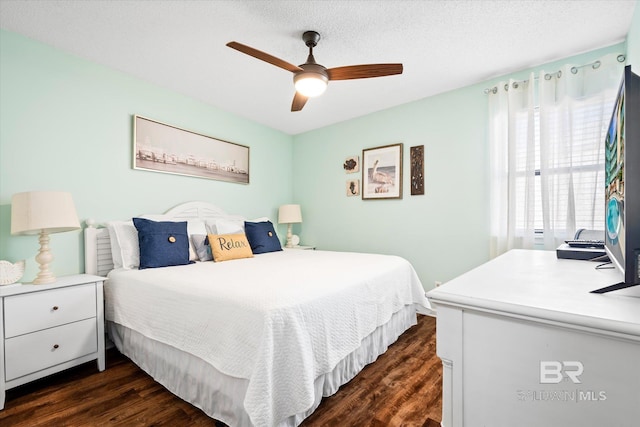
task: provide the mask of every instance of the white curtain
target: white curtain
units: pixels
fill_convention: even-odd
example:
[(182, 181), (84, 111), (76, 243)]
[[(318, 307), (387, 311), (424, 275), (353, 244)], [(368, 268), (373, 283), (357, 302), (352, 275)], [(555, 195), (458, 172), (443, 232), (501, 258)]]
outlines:
[[(532, 211), (523, 212), (522, 222), (517, 224), (516, 215), (518, 205), (533, 207), (532, 193), (535, 174), (533, 156), (525, 157), (519, 154), (529, 152), (534, 142), (532, 135), (535, 130), (533, 119), (535, 109), (533, 73), (528, 80), (501, 82), (494, 89), (495, 93), (489, 95), (489, 124), (491, 187), (491, 256), (496, 256), (513, 248), (531, 247), (533, 243), (534, 228)], [(530, 229), (528, 233), (522, 227)]]
[(489, 132), (491, 180), (491, 256), (494, 257), (513, 248), (535, 248), (554, 249), (565, 240), (572, 237), (577, 228), (603, 229), (604, 175), (603, 141), (624, 66), (613, 53), (590, 65), (567, 64), (559, 70), (531, 73), (525, 81), (500, 82), (489, 94)]

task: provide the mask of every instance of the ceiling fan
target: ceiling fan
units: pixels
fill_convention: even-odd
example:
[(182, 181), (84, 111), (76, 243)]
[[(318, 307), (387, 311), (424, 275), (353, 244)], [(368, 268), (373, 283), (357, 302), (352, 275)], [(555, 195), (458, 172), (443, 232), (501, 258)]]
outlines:
[(266, 62), (294, 73), (294, 85), (296, 90), (290, 111), (301, 111), (309, 98), (321, 95), (325, 90), (329, 80), (339, 80), (360, 79), (402, 74), (404, 65), (397, 63), (356, 65), (331, 68), (327, 68), (317, 63), (313, 55), (313, 49), (320, 39), (320, 34), (315, 31), (305, 31), (302, 36), (303, 41), (309, 49), (309, 54), (305, 63), (298, 66), (292, 64), (266, 53), (243, 44), (234, 41), (227, 43), (227, 46)]

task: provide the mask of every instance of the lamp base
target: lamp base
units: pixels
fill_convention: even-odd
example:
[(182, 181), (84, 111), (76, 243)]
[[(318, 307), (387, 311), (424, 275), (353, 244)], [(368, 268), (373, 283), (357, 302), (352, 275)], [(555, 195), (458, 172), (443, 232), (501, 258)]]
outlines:
[(288, 224), (287, 225), (287, 238), (285, 246), (287, 248), (291, 248), (293, 247), (292, 236), (292, 224), (290, 223)]
[(36, 278), (32, 283), (37, 285), (42, 284), (48, 284), (56, 281), (54, 274), (49, 269), (49, 264), (53, 261), (54, 257), (49, 250), (49, 243), (50, 239), (47, 231), (43, 229), (40, 232), (39, 236), (40, 250), (38, 254), (35, 258), (39, 265), (40, 270)]
[(52, 274), (44, 275), (39, 273), (35, 280), (31, 284), (37, 285), (44, 284), (48, 284), (56, 282), (56, 277)]

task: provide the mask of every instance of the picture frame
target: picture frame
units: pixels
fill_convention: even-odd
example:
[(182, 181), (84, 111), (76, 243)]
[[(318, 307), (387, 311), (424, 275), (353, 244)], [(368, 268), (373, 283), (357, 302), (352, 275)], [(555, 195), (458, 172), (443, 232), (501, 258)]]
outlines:
[(402, 199), (402, 180), (403, 182), (402, 169), (403, 143), (395, 144), (365, 149), (362, 154), (362, 189), (361, 194), (363, 200), (384, 199)]
[(356, 196), (360, 195), (360, 180), (358, 179), (350, 179), (346, 181), (346, 195), (349, 197)]
[(135, 169), (202, 178), (244, 184), (249, 184), (250, 172), (249, 167), (250, 147), (205, 135), (137, 115), (133, 115), (133, 168)]
[(411, 187), (411, 195), (425, 195), (424, 182), (424, 145), (417, 146), (410, 147), (410, 165)]
[(344, 163), (343, 164), (343, 169), (344, 169), (346, 173), (350, 174), (351, 173), (355, 173), (359, 172), (360, 168), (360, 165), (359, 156), (351, 156), (346, 158)]

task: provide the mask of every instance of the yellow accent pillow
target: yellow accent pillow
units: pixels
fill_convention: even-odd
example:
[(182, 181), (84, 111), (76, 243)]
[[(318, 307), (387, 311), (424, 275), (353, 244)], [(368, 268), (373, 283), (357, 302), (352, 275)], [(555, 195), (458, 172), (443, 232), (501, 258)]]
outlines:
[(254, 257), (249, 243), (244, 233), (240, 233), (238, 234), (224, 234), (222, 235), (208, 234), (208, 238), (211, 248), (213, 257), (216, 262), (228, 260)]

